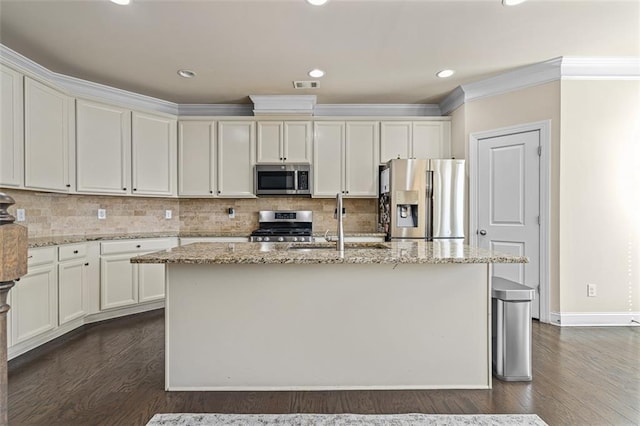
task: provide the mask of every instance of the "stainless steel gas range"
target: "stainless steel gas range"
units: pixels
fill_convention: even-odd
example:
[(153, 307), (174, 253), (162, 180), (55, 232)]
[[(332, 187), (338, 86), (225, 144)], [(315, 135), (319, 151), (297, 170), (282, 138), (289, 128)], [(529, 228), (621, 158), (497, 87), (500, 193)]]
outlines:
[(259, 211), (259, 228), (253, 231), (250, 236), (250, 242), (313, 242), (312, 227), (312, 211)]

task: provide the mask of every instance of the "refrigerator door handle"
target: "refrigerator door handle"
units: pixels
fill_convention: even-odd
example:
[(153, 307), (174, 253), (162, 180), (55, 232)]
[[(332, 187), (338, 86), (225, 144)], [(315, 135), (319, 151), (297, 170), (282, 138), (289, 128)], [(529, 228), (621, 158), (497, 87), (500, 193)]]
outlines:
[(425, 236), (427, 240), (432, 240), (433, 234), (433, 171), (426, 171), (426, 191), (425, 214)]

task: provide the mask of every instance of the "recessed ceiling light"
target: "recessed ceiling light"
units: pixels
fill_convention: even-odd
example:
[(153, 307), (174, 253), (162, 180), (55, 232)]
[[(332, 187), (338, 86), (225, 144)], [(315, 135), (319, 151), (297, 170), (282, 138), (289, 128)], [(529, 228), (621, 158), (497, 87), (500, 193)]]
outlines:
[(314, 69), (310, 71), (309, 71), (308, 75), (311, 77), (316, 78), (324, 77), (325, 73), (323, 70), (318, 69)]
[(178, 70), (177, 73), (178, 75), (184, 78), (192, 78), (196, 76), (196, 73), (190, 70), (182, 69), (180, 70)]
[(446, 78), (452, 76), (455, 72), (454, 70), (446, 69), (444, 70), (442, 70), (436, 73), (436, 76), (440, 78)]
[(320, 6), (325, 4), (329, 0), (305, 0), (310, 4), (316, 6)]
[(119, 5), (126, 5), (130, 4), (130, 0), (109, 0), (112, 2)]
[(526, 1), (527, 0), (502, 0), (502, 4), (505, 6), (512, 6), (520, 4)]

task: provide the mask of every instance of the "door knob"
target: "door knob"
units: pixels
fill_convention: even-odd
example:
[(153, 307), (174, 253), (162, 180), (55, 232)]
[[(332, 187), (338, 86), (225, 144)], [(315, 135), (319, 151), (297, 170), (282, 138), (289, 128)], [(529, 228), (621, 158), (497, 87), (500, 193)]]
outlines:
[(483, 229), (479, 231), (479, 234), (483, 236), (485, 236), (487, 234), (486, 230)]

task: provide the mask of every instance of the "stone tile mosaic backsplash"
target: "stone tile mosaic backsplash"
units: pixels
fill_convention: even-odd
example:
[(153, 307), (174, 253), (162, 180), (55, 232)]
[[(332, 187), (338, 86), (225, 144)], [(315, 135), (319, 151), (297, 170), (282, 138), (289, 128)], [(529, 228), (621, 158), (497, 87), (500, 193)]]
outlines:
[[(314, 214), (314, 232), (323, 232), (327, 230), (335, 234), (336, 223), (333, 217), (336, 199), (320, 199), (285, 197), (272, 197), (252, 199), (180, 199), (58, 194), (0, 188), (0, 192), (4, 192), (14, 198), (17, 204), (8, 210), (16, 217), (16, 208), (25, 209), (26, 222), (18, 222), (27, 226), (29, 237), (42, 237), (58, 235), (111, 234), (157, 232), (199, 232), (248, 234), (258, 226), (257, 215), (258, 210), (312, 210)], [(376, 232), (377, 212), (375, 199), (345, 199), (346, 216), (344, 222), (345, 232)], [(98, 209), (105, 209), (107, 217), (103, 220), (97, 218)], [(228, 210), (231, 206), (236, 210), (235, 219), (229, 219)], [(172, 210), (172, 219), (165, 219), (165, 210)]]

